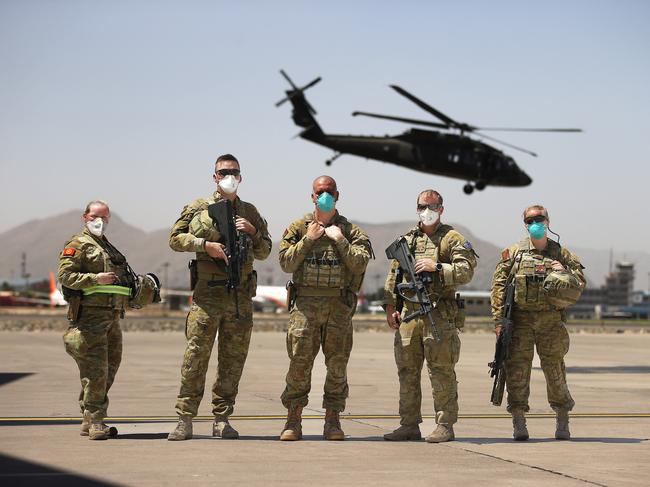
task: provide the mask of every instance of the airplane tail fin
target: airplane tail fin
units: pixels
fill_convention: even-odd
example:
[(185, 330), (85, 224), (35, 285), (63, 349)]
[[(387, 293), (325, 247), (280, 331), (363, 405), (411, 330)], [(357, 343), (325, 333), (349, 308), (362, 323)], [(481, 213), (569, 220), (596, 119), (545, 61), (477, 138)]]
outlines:
[(286, 79), (291, 86), (291, 89), (285, 91), (286, 97), (276, 103), (276, 108), (289, 100), (293, 107), (292, 117), (295, 124), (305, 129), (300, 134), (301, 137), (310, 140), (318, 140), (324, 137), (324, 133), (315, 118), (316, 111), (307, 100), (303, 92), (321, 81), (320, 76), (303, 87), (297, 87), (289, 77), (284, 70), (280, 70), (281, 75)]

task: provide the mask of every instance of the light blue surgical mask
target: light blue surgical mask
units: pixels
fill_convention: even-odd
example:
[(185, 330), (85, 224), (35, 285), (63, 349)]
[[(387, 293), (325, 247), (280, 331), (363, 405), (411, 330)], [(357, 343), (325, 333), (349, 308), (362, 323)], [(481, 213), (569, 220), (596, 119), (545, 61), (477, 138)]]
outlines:
[(538, 240), (544, 237), (546, 233), (546, 225), (541, 222), (535, 222), (528, 225), (527, 229), (530, 235), (533, 239)]
[(318, 196), (317, 201), (317, 206), (319, 210), (325, 212), (329, 212), (333, 210), (335, 205), (335, 201), (333, 196), (327, 192), (323, 192)]

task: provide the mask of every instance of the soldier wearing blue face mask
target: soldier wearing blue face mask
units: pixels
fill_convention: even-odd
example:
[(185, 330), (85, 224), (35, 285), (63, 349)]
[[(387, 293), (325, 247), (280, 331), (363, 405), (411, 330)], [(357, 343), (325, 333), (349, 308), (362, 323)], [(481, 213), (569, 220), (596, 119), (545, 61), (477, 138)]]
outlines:
[(570, 440), (569, 424), (569, 412), (575, 404), (567, 387), (564, 358), (569, 348), (569, 337), (565, 325), (565, 308), (577, 300), (586, 284), (582, 266), (577, 256), (548, 237), (550, 219), (546, 209), (538, 204), (524, 210), (523, 219), (528, 235), (518, 243), (503, 250), (493, 276), (491, 300), (496, 335), (501, 334), (501, 321), (506, 284), (510, 279), (514, 279), (515, 293), (513, 312), (513, 332), (506, 362), (506, 387), (508, 392), (507, 407), (513, 418), (513, 438), (518, 441), (526, 441), (529, 437), (524, 414), (530, 410), (528, 402), (533, 354), (536, 347), (547, 384), (547, 395), (550, 406), (556, 413), (556, 426), (555, 439)]
[(340, 214), (335, 207), (339, 194), (335, 180), (328, 176), (322, 176), (313, 181), (312, 200), (314, 210), (291, 224), (285, 231), (279, 245), (279, 257), (282, 270), (292, 274), (290, 308), (289, 325), (287, 333), (287, 349), (290, 362), (284, 391), (281, 397), (283, 404), (288, 410), (287, 421), (280, 437), (282, 441), (296, 441), (302, 438), (301, 419), (302, 408), (307, 405), (311, 384), (311, 371), (315, 357), (322, 347), (327, 369), (322, 407), (326, 410), (324, 438), (328, 440), (343, 440), (345, 436), (340, 424), (339, 413), (344, 410), (348, 391), (346, 369), (352, 346), (352, 320), (366, 267), (372, 252), (369, 239), (363, 231)]

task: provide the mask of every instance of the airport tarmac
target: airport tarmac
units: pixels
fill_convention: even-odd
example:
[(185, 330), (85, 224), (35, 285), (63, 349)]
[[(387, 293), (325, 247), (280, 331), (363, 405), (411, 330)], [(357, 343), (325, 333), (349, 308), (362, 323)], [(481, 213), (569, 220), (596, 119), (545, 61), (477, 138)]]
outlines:
[[(304, 423), (305, 440), (293, 443), (277, 441), (286, 413), (279, 399), (288, 363), (283, 332), (254, 332), (232, 424), (240, 431), (240, 441), (211, 438), (210, 391), (215, 371), (214, 356), (208, 375), (207, 391), (194, 429), (195, 439), (183, 442), (168, 442), (165, 437), (175, 424), (174, 405), (185, 341), (182, 333), (125, 332), (123, 362), (110, 395), (109, 413), (120, 432), (118, 439), (91, 441), (78, 435), (78, 372), (72, 359), (65, 354), (59, 332), (0, 332), (0, 485), (204, 485), (222, 483), (245, 485), (485, 485), (595, 485), (604, 486), (647, 485), (650, 474), (650, 371), (648, 334), (573, 334), (567, 365), (569, 385), (577, 404), (571, 421), (572, 441), (554, 441), (554, 420), (545, 398), (544, 378), (536, 358), (532, 375), (531, 412), (529, 422), (530, 442), (515, 443), (511, 438), (511, 422), (504, 409), (489, 404), (491, 384), (486, 367), (493, 354), (493, 337), (487, 334), (462, 334), (461, 358), (457, 368), (461, 417), (455, 428), (457, 441), (436, 445), (423, 442), (392, 443), (383, 441), (382, 435), (398, 426), (397, 409), (398, 385), (392, 350), (391, 332), (357, 332), (349, 368), (350, 396), (342, 423), (348, 441), (323, 442), (321, 398), (325, 371), (321, 354), (314, 367), (311, 400)], [(423, 435), (433, 430), (432, 403), (428, 379), (423, 373)]]

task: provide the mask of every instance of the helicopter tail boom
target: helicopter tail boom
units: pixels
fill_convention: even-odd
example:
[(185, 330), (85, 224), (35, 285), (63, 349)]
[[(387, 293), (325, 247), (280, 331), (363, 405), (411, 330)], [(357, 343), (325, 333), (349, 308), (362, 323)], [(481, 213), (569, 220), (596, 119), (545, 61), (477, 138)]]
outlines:
[(291, 89), (285, 91), (286, 97), (275, 104), (279, 106), (288, 101), (291, 103), (293, 108), (292, 115), (293, 120), (296, 125), (305, 129), (298, 135), (308, 140), (318, 141), (324, 138), (324, 133), (314, 116), (317, 112), (305, 98), (304, 91), (321, 81), (320, 76), (303, 87), (298, 88), (284, 71), (280, 70), (281, 75), (291, 84)]

